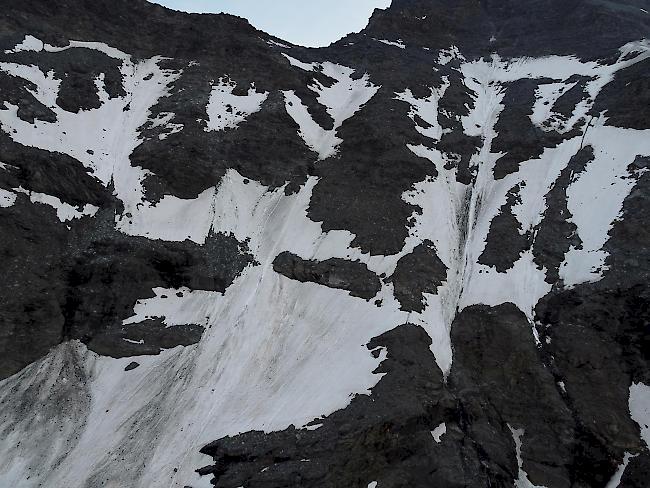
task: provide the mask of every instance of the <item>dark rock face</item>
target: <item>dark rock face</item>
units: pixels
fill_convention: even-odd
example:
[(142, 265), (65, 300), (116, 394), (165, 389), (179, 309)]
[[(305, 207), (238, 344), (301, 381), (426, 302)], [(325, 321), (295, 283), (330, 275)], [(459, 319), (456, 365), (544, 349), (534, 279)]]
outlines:
[(388, 9), (375, 11), (366, 29), (319, 50), (290, 45), (228, 15), (184, 15), (141, 0), (0, 0), (0, 341), (0, 485), (88, 488), (112, 485), (145, 488), (194, 486), (197, 472), (221, 488), (337, 487), (511, 487), (580, 488), (649, 487), (650, 331), (650, 181), (649, 56), (650, 20), (644, 0), (394, 0)]
[[(641, 130), (650, 128), (650, 120), (647, 111), (636, 110), (640, 106), (647, 106), (650, 81), (650, 61), (646, 60), (637, 65), (632, 66), (618, 73), (615, 79), (600, 94), (594, 106), (594, 111), (606, 110), (606, 114), (608, 118), (608, 124), (619, 127), (627, 127)], [(621, 94), (623, 90), (630, 95), (624, 97)]]
[(398, 261), (395, 272), (388, 280), (394, 284), (395, 297), (400, 303), (402, 310), (422, 312), (425, 307), (425, 300), (424, 293), (436, 294), (439, 286), (446, 280), (447, 268), (437, 255), (435, 246), (431, 241), (427, 240), (415, 248), (411, 253), (403, 257)]
[(511, 208), (519, 201), (518, 195), (521, 190), (520, 185), (508, 190), (506, 204), (501, 206), (499, 213), (492, 220), (486, 245), (479, 258), (478, 262), (495, 268), (498, 272), (503, 273), (512, 268), (521, 255), (530, 245), (530, 234), (522, 232), (522, 226), (513, 213)]
[[(573, 156), (546, 196), (547, 206), (546, 217), (540, 225), (535, 234), (535, 242), (533, 248), (533, 253), (537, 262), (547, 270), (547, 282), (553, 284), (559, 280), (559, 268), (562, 263), (564, 256), (569, 250), (571, 246), (578, 248), (583, 244), (576, 234), (576, 226), (571, 221), (571, 215), (567, 207), (566, 198), (566, 190), (570, 183), (575, 180), (580, 173), (584, 171), (587, 164), (593, 160), (593, 150), (592, 146), (586, 146)], [(563, 237), (558, 239), (558, 235)]]
[(368, 300), (374, 297), (381, 289), (381, 283), (378, 277), (362, 263), (333, 258), (322, 261), (310, 260), (305, 260), (296, 255), (289, 252), (283, 252), (274, 259), (273, 264), (274, 271), (294, 280), (316, 283), (325, 286), (349, 291), (351, 296), (361, 297)]
[[(112, 228), (113, 213), (108, 212), (90, 219), (83, 219), (68, 231), (59, 225), (53, 209), (44, 205), (29, 205), (27, 197), (21, 195), (16, 204), (5, 211), (0, 218), (4, 232), (1, 237), (4, 265), (8, 278), (3, 283), (5, 301), (1, 313), (6, 326), (3, 330), (0, 367), (3, 377), (7, 377), (45, 354), (54, 346), (64, 341), (79, 339), (93, 351), (115, 357), (157, 353), (160, 349), (196, 343), (200, 339), (202, 327), (195, 324), (167, 329), (162, 325), (151, 322), (129, 327), (121, 323), (133, 314), (133, 308), (137, 300), (153, 296), (152, 289), (156, 287), (177, 288), (185, 287), (223, 292), (252, 259), (246, 252), (246, 246), (227, 236), (215, 235), (202, 247), (190, 242), (170, 243), (122, 235)], [(146, 337), (146, 345), (135, 344)]]
[(583, 57), (596, 56), (610, 49), (615, 50), (627, 40), (644, 38), (650, 28), (650, 20), (640, 15), (638, 9), (644, 7), (639, 0), (625, 0), (617, 2), (594, 0), (571, 0), (561, 3), (554, 0), (546, 0), (535, 2), (520, 2), (516, 0), (466, 0), (455, 2), (448, 0), (398, 0), (393, 3), (392, 9), (374, 16), (367, 30), (369, 35), (381, 34), (390, 38), (403, 38), (405, 42), (433, 48), (452, 45), (479, 55), (497, 51), (509, 56), (523, 55), (538, 56), (553, 54), (577, 54)]

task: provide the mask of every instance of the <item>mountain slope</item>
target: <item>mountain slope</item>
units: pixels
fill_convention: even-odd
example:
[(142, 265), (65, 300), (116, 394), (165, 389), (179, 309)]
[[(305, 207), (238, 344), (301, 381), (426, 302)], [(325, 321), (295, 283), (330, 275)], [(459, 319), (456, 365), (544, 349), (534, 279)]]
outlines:
[(367, 29), (320, 50), (290, 45), (228, 15), (186, 15), (138, 0), (0, 1), (0, 243), (3, 272), (0, 338), (0, 485), (23, 487), (233, 487), (645, 487), (650, 471), (649, 239), (645, 220), (650, 204), (650, 17), (640, 1), (501, 1), (395, 0), (387, 11), (376, 11)]

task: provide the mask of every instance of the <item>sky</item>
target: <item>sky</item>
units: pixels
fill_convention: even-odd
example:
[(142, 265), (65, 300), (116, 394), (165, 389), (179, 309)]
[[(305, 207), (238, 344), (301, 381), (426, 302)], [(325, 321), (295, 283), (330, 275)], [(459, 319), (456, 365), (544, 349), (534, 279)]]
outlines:
[(246, 18), (257, 28), (295, 44), (311, 47), (326, 46), (352, 32), (358, 32), (366, 26), (374, 8), (387, 8), (392, 0), (149, 0), (176, 10), (192, 12), (228, 13)]

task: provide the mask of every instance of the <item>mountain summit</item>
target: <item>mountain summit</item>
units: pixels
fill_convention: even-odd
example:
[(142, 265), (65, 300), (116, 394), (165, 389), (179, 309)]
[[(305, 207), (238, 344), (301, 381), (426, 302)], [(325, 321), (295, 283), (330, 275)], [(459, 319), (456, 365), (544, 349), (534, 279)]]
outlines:
[(242, 488), (647, 488), (650, 477), (650, 151), (650, 12), (646, 0), (395, 0), (387, 10), (376, 10), (366, 29), (324, 48), (307, 49), (268, 35), (235, 16), (178, 13), (140, 0), (0, 0), (0, 334), (0, 485), (15, 488)]

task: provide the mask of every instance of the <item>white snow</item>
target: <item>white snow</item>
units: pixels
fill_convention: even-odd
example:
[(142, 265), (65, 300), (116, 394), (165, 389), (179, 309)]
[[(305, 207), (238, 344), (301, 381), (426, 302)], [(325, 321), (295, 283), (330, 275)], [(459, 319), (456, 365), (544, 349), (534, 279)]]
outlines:
[(325, 107), (327, 112), (334, 122), (332, 129), (324, 129), (314, 121), (307, 108), (294, 91), (284, 91), (286, 110), (298, 125), (300, 129), (299, 134), (309, 148), (318, 154), (320, 160), (333, 156), (342, 140), (336, 136), (337, 130), (375, 95), (379, 88), (371, 83), (366, 73), (356, 80), (352, 78), (354, 70), (350, 68), (329, 62), (315, 63), (304, 63), (283, 53), (292, 65), (306, 71), (315, 72), (317, 71), (334, 80), (332, 86), (325, 86), (315, 79), (309, 89), (317, 94), (318, 103)]
[[(650, 387), (642, 383), (634, 383), (630, 386), (629, 407), (631, 418), (639, 425), (641, 432), (641, 439), (645, 442), (646, 446), (650, 446)], [(608, 488), (618, 488), (620, 484), (622, 477), (631, 459), (637, 456), (626, 452), (623, 461), (612, 478), (605, 487)]]
[(531, 483), (526, 472), (523, 469), (523, 460), (521, 456), (522, 441), (521, 440), (524, 434), (524, 429), (515, 429), (508, 425), (509, 429), (511, 430), (516, 449), (516, 454), (518, 465), (519, 472), (518, 479), (515, 480), (514, 487), (517, 488), (545, 488), (545, 487)]
[(272, 40), (267, 40), (266, 43), (273, 47), (278, 47), (282, 48), (291, 49), (292, 47), (290, 45)]
[(317, 153), (320, 161), (336, 154), (336, 148), (344, 141), (336, 136), (336, 130), (327, 130), (322, 128), (318, 123), (314, 121), (307, 108), (293, 90), (284, 92), (286, 111), (299, 126), (299, 135), (311, 150)]
[(17, 195), (13, 192), (0, 188), (0, 208), (5, 208), (13, 206), (16, 200)]
[[(541, 85), (536, 89), (536, 99), (533, 108), (533, 112), (530, 116), (531, 121), (538, 126), (546, 129), (542, 124), (552, 117), (552, 108), (555, 102), (559, 99), (561, 95), (577, 85), (577, 82), (571, 83), (560, 83), (552, 83)], [(554, 129), (561, 132), (561, 127), (553, 126)]]
[(235, 128), (252, 114), (259, 111), (263, 103), (268, 96), (268, 92), (261, 93), (256, 91), (254, 87), (249, 88), (247, 95), (242, 96), (234, 95), (233, 91), (236, 87), (236, 83), (229, 79), (223, 77), (213, 86), (207, 108), (208, 117), (206, 131), (219, 131), (227, 129)]
[(372, 38), (375, 40), (384, 44), (391, 46), (397, 47), (401, 49), (406, 49), (406, 46), (402, 40), (403, 39), (398, 39), (394, 41), (383, 39), (378, 39)]
[[(183, 486), (196, 479), (193, 470), (207, 461), (197, 450), (204, 444), (220, 437), (254, 429), (269, 431), (309, 424), (312, 420), (347, 406), (353, 394), (367, 394), (382, 376), (372, 373), (387, 354), (383, 348), (375, 359), (365, 346), (370, 339), (407, 321), (407, 314), (401, 311), (388, 288), (378, 295), (385, 301), (382, 308), (362, 299), (352, 297), (345, 291), (290, 280), (272, 271), (272, 260), (285, 249), (307, 258), (321, 259), (355, 253), (348, 247), (354, 235), (340, 231), (323, 233), (320, 224), (308, 220), (306, 211), (316, 179), (310, 179), (297, 195), (285, 196), (283, 188), (272, 191), (229, 170), (214, 197), (215, 212), (196, 226), (232, 234), (239, 239), (250, 238), (249, 246), (259, 265), (247, 267), (225, 294), (195, 291), (155, 289), (155, 298), (140, 300), (125, 326), (152, 317), (163, 317), (165, 324), (198, 323), (206, 328), (202, 339), (198, 345), (164, 351), (158, 356), (135, 359), (142, 365), (129, 373), (122, 370), (134, 358), (115, 359), (98, 357), (79, 346), (74, 353), (74, 362), (92, 375), (79, 394), (91, 399), (91, 407), (75, 420), (66, 420), (63, 430), (50, 438), (58, 447), (26, 438), (24, 448), (0, 442), (0, 459), (21, 459), (37, 473), (25, 486), (44, 481), (53, 486), (71, 486), (94, 475), (108, 477), (119, 486), (150, 487), (165, 482), (171, 486)], [(48, 377), (48, 363), (62, 360), (73, 351), (61, 346), (33, 368), (42, 368), (42, 387), (54, 395), (59, 386), (46, 386), (58, 376)], [(32, 378), (30, 369), (1, 383), (3, 392), (15, 384), (26, 385), (25, 376)], [(368, 260), (375, 267), (395, 266), (393, 258)], [(24, 411), (17, 409), (12, 425), (29, 422)], [(11, 476), (0, 469), (0, 485)], [(43, 408), (32, 415), (48, 415), (49, 409)], [(52, 459), (44, 459), (45, 451), (56, 452)], [(168, 473), (179, 467), (171, 483)], [(161, 446), (175, 445), (173, 452)]]
[(419, 99), (414, 97), (410, 89), (406, 89), (403, 93), (397, 93), (395, 98), (410, 104), (411, 108), (409, 112), (409, 116), (415, 123), (415, 116), (417, 115), (429, 125), (429, 127), (422, 127), (416, 124), (416, 130), (421, 134), (435, 141), (439, 141), (443, 133), (443, 130), (438, 121), (438, 103), (449, 86), (449, 82), (446, 78), (444, 83), (441, 87), (435, 88), (429, 87), (431, 95), (424, 99)]
[(174, 196), (166, 195), (156, 204), (142, 205), (132, 212), (130, 217), (126, 216), (119, 224), (120, 230), (129, 235), (139, 235), (154, 239), (182, 242), (187, 239), (198, 244), (204, 244), (211, 228), (214, 209), (215, 187), (204, 190), (196, 199), (181, 199)]
[[(506, 194), (518, 184), (520, 201), (511, 210), (522, 226), (522, 234), (533, 230), (543, 218), (546, 210), (545, 196), (582, 143), (594, 145), (597, 158), (570, 187), (568, 204), (581, 237), (587, 236), (582, 250), (570, 250), (560, 272), (567, 285), (600, 278), (597, 270), (606, 256), (602, 249), (612, 224), (619, 214), (624, 199), (636, 182), (627, 175), (627, 166), (637, 154), (647, 154), (650, 137), (648, 132), (608, 127), (604, 116), (592, 123), (585, 137), (573, 137), (554, 148), (547, 148), (538, 159), (523, 162), (518, 172), (495, 181), (492, 170), (501, 154), (491, 152), (492, 141), (496, 136), (494, 128), (503, 107), (502, 102), (506, 83), (522, 78), (551, 77), (560, 81), (540, 87), (533, 111), (533, 122), (540, 123), (548, 118), (542, 102), (555, 99), (572, 86), (565, 81), (575, 74), (595, 76), (597, 80), (587, 87), (590, 99), (577, 107), (575, 113), (561, 130), (567, 130), (586, 114), (599, 91), (610, 81), (617, 70), (646, 58), (648, 54), (646, 43), (635, 43), (622, 48), (619, 60), (611, 66), (583, 62), (573, 57), (524, 58), (505, 61), (496, 56), (489, 60), (462, 63), (460, 70), (466, 84), (473, 92), (474, 102), (469, 114), (460, 118), (467, 136), (481, 136), (483, 145), (470, 161), (478, 173), (473, 187), (457, 183), (455, 169), (447, 170), (444, 166), (454, 156), (423, 145), (407, 145), (412, 152), (431, 161), (439, 175), (419, 183), (402, 198), (423, 208), (423, 215), (414, 214), (417, 223), (404, 249), (411, 249), (427, 237), (435, 243), (440, 258), (449, 269), (447, 279), (435, 296), (427, 296), (427, 307), (422, 314), (411, 314), (410, 320), (423, 326), (433, 339), (432, 349), (443, 372), (448, 372), (452, 362), (449, 329), (457, 311), (474, 304), (497, 305), (511, 301), (528, 317), (532, 328), (533, 310), (538, 300), (552, 288), (545, 280), (545, 270), (537, 267), (531, 251), (525, 251), (511, 269), (503, 274), (478, 262), (486, 243), (492, 220), (506, 201)], [(444, 85), (430, 88), (431, 95), (424, 99), (416, 99), (410, 90), (397, 94), (397, 98), (411, 105), (408, 116), (415, 121), (416, 114), (431, 126), (426, 128), (415, 125), (418, 132), (437, 143), (443, 132), (437, 121), (438, 101), (444, 94), (448, 81), (443, 79)], [(462, 55), (453, 47), (439, 54), (441, 65), (454, 58), (463, 60)], [(620, 61), (626, 52), (638, 52), (637, 56), (627, 61)]]
[(23, 193), (27, 195), (32, 203), (48, 205), (56, 210), (58, 219), (62, 222), (66, 222), (70, 220), (77, 219), (87, 216), (94, 216), (99, 209), (99, 208), (90, 204), (86, 204), (82, 207), (80, 209), (61, 201), (59, 198), (49, 195), (41, 193), (28, 191), (20, 187), (13, 190), (17, 193)]
[(586, 169), (567, 189), (567, 207), (573, 216), (572, 221), (578, 228), (577, 232), (583, 243), (581, 249), (571, 248), (560, 270), (560, 275), (566, 285), (570, 286), (589, 281), (597, 281), (602, 275), (607, 254), (602, 248), (608, 239), (608, 233), (621, 211), (625, 199), (636, 183), (636, 179), (628, 174), (627, 168), (637, 155), (650, 155), (650, 130), (621, 129), (604, 125), (605, 119), (601, 117), (588, 129), (583, 144), (590, 144), (594, 149), (594, 160), (587, 165)]
[(44, 49), (44, 43), (38, 39), (30, 35), (27, 35), (22, 42), (15, 46), (14, 49), (4, 51), (5, 54), (10, 54), (17, 53), (23, 51), (32, 51), (39, 52)]
[(630, 387), (629, 408), (632, 419), (639, 425), (641, 432), (641, 437), (647, 447), (650, 447), (650, 386), (640, 383), (633, 383)]
[(432, 431), (431, 432), (432, 436), (434, 439), (436, 443), (440, 443), (441, 441), (442, 436), (446, 433), (446, 424), (443, 422)]

